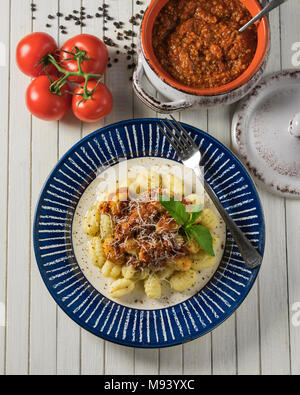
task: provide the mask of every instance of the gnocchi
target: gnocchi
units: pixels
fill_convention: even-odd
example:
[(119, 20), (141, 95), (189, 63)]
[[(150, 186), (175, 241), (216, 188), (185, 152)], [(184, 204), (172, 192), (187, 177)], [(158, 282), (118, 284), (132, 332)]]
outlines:
[(144, 286), (145, 292), (148, 297), (152, 299), (157, 299), (161, 297), (162, 290), (160, 278), (155, 274), (151, 274), (144, 282)]
[(196, 283), (197, 279), (197, 273), (195, 270), (191, 269), (190, 270), (182, 272), (178, 272), (173, 275), (170, 279), (170, 285), (172, 289), (178, 292), (182, 292), (193, 286)]
[(88, 246), (88, 251), (92, 264), (97, 267), (102, 268), (106, 260), (106, 258), (104, 252), (103, 245), (99, 237), (94, 237), (89, 241)]
[[(176, 199), (184, 194), (184, 184), (182, 179), (173, 174), (158, 173), (150, 170), (137, 173), (136, 177), (132, 177), (118, 183), (118, 188), (109, 192), (101, 192), (97, 198), (97, 203), (88, 210), (83, 221), (83, 230), (89, 238), (87, 248), (91, 263), (101, 270), (103, 277), (112, 279), (109, 289), (111, 297), (118, 298), (125, 296), (138, 289), (142, 289), (147, 297), (151, 299), (161, 299), (164, 290), (168, 288), (176, 292), (183, 292), (192, 287), (196, 283), (199, 272), (215, 265), (215, 258), (204, 252), (194, 238), (190, 239), (184, 229), (180, 229), (182, 224), (163, 203), (158, 200), (158, 189), (162, 195), (167, 190), (170, 195)], [(217, 246), (219, 242), (218, 237), (213, 231), (218, 224), (218, 218), (211, 208), (204, 207), (200, 216), (196, 222), (209, 229), (213, 240), (213, 247)], [(196, 205), (203, 205), (203, 197), (194, 193), (189, 195), (181, 201), (185, 206)], [(146, 196), (149, 200), (144, 200), (140, 197)]]
[(100, 222), (100, 211), (99, 211), (97, 206), (95, 205), (90, 208), (87, 212), (84, 219), (83, 224), (83, 232), (89, 236), (95, 236), (99, 234)]
[(110, 277), (117, 278), (120, 276), (122, 269), (122, 267), (112, 262), (107, 260), (104, 264), (102, 268), (102, 273), (104, 276), (105, 277)]
[(213, 229), (217, 226), (218, 222), (217, 216), (215, 214), (212, 209), (208, 208), (204, 208), (202, 213), (197, 222), (206, 227), (209, 229)]
[(108, 238), (112, 236), (112, 221), (110, 216), (106, 214), (101, 214), (100, 217), (100, 236), (102, 240), (106, 240)]
[(211, 256), (204, 251), (203, 250), (198, 253), (192, 256), (192, 267), (194, 270), (201, 271), (205, 269), (210, 268), (215, 265), (215, 257)]
[(122, 278), (112, 282), (110, 288), (110, 293), (112, 297), (119, 298), (128, 294), (132, 292), (135, 286), (135, 284), (132, 280), (124, 278)]

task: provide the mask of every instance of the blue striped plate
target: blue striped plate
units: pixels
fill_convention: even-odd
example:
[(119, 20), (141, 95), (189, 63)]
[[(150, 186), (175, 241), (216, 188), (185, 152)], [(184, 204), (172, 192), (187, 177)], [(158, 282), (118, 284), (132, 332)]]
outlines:
[[(105, 297), (90, 284), (82, 272), (76, 260), (73, 249), (71, 232), (74, 213), (78, 202), (83, 192), (96, 176), (98, 168), (106, 164), (114, 165), (120, 157), (142, 157), (156, 156), (178, 161), (176, 154), (156, 127), (157, 119), (134, 119), (110, 125), (91, 134), (72, 147), (57, 164), (45, 183), (36, 209), (33, 233), (36, 260), (43, 279), (50, 293), (61, 308), (76, 322), (85, 329), (104, 339), (128, 346), (150, 348), (172, 346), (194, 339), (207, 333), (227, 319), (237, 308), (245, 298), (253, 285), (258, 273), (259, 269), (251, 270), (245, 266), (241, 254), (228, 232), (223, 258), (214, 276), (203, 289), (192, 297), (177, 305), (155, 310), (141, 310), (127, 307)], [(261, 204), (253, 182), (244, 167), (228, 149), (210, 135), (189, 125), (183, 124), (199, 146), (204, 156), (206, 167), (206, 179), (236, 222), (262, 254), (264, 250), (264, 220)]]

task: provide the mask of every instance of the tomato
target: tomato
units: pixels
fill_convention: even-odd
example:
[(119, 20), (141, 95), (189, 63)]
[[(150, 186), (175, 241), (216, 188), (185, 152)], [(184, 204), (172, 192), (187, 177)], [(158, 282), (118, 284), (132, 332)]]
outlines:
[(72, 109), (76, 117), (85, 122), (95, 122), (107, 116), (111, 112), (113, 105), (113, 98), (111, 93), (109, 89), (103, 84), (101, 82), (97, 84), (97, 80), (89, 80), (87, 84), (87, 88), (90, 93), (95, 88), (91, 98), (84, 100), (81, 95), (84, 91), (83, 87), (79, 85), (75, 90), (72, 101)]
[[(32, 114), (41, 119), (49, 121), (56, 121), (61, 119), (67, 112), (71, 106), (72, 97), (70, 93), (67, 92), (70, 90), (68, 83), (65, 83), (61, 89), (61, 95), (55, 94), (50, 91), (50, 82), (49, 78), (45, 75), (38, 77), (31, 82), (27, 89), (26, 94), (26, 104), (28, 109)], [(51, 80), (54, 81), (59, 78), (55, 76), (50, 76)]]
[[(35, 77), (46, 74), (44, 70), (44, 65), (38, 63), (48, 54), (53, 54), (57, 53), (58, 49), (57, 45), (54, 39), (49, 35), (45, 33), (41, 32), (36, 32), (26, 36), (18, 43), (16, 51), (16, 58), (17, 64), (20, 70), (25, 74), (31, 77)], [(51, 64), (46, 67), (48, 74), (52, 74), (56, 75), (57, 73), (55, 66)]]
[[(84, 51), (89, 60), (83, 60), (82, 65), (82, 71), (91, 74), (103, 74), (106, 68), (108, 60), (108, 51), (104, 43), (100, 39), (95, 36), (87, 34), (80, 34), (70, 39), (62, 46), (61, 59), (61, 64), (64, 69), (68, 71), (74, 72), (78, 72), (78, 67), (77, 60), (72, 59), (68, 60), (70, 58), (70, 54), (62, 51), (65, 51), (74, 53), (76, 52), (75, 47), (76, 47), (80, 50)], [(84, 78), (77, 76), (72, 76), (68, 78), (72, 81), (80, 83), (84, 81)]]

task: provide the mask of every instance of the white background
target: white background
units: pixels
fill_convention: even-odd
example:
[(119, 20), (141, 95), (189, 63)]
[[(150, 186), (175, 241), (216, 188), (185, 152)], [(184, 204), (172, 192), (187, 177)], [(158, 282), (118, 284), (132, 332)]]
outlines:
[[(68, 26), (68, 36), (59, 34), (57, 19), (50, 21), (52, 28), (46, 30), (47, 15), (57, 12), (58, 8), (65, 14), (84, 5), (88, 12), (95, 14), (97, 6), (102, 5), (102, 0), (34, 0), (37, 5), (36, 20), (31, 19), (30, 0), (0, 0), (0, 38), (7, 50), (5, 67), (0, 67), (0, 302), (5, 303), (7, 325), (0, 328), (0, 374), (219, 374), (300, 374), (300, 327), (292, 309), (300, 303), (300, 202), (276, 197), (259, 188), (266, 217), (266, 251), (262, 269), (258, 279), (247, 299), (234, 315), (212, 333), (183, 346), (159, 350), (136, 350), (115, 345), (97, 338), (81, 329), (66, 316), (54, 303), (41, 280), (35, 260), (32, 245), (32, 220), (39, 192), (48, 174), (63, 153), (81, 138), (104, 124), (134, 117), (157, 116), (134, 97), (131, 87), (125, 57), (108, 70), (105, 79), (115, 98), (114, 110), (105, 121), (95, 125), (82, 125), (70, 115), (62, 122), (46, 123), (30, 116), (25, 107), (24, 97), (26, 88), (30, 80), (18, 71), (15, 61), (15, 48), (21, 38), (32, 31), (47, 31), (61, 42), (81, 31), (80, 27), (63, 20), (59, 23)], [(292, 44), (300, 40), (300, 5), (298, 0), (290, 0), (271, 13), (272, 46), (268, 72), (292, 67)], [(179, 119), (208, 131), (227, 146), (231, 145), (231, 118), (234, 106), (209, 110), (186, 111), (178, 115)], [(105, 0), (110, 6), (110, 14), (118, 20), (126, 21), (140, 9), (135, 0)], [(81, 30), (103, 37), (102, 19), (94, 18)], [(105, 35), (115, 38), (115, 34), (112, 30)], [(112, 57), (116, 49), (110, 49)], [(143, 0), (144, 7), (148, 0)]]

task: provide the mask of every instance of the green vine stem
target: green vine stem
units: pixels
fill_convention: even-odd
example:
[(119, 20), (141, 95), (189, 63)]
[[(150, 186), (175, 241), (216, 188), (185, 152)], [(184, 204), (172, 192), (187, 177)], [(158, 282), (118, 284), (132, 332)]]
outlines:
[(58, 95), (61, 95), (61, 89), (69, 77), (74, 76), (79, 76), (84, 78), (84, 85), (83, 89), (82, 100), (86, 100), (91, 99), (93, 93), (95, 89), (90, 92), (87, 88), (88, 81), (91, 79), (96, 79), (100, 80), (102, 76), (101, 74), (93, 74), (85, 73), (82, 69), (82, 62), (89, 59), (84, 51), (80, 50), (76, 47), (72, 48), (76, 50), (76, 53), (71, 52), (67, 52), (72, 56), (68, 60), (72, 59), (77, 60), (78, 67), (78, 71), (76, 72), (67, 71), (60, 66), (55, 58), (52, 54), (48, 54), (43, 61), (44, 64), (48, 64), (50, 63), (54, 65), (59, 72), (63, 74), (63, 76), (54, 82), (50, 80), (51, 83), (50, 88), (51, 92)]

